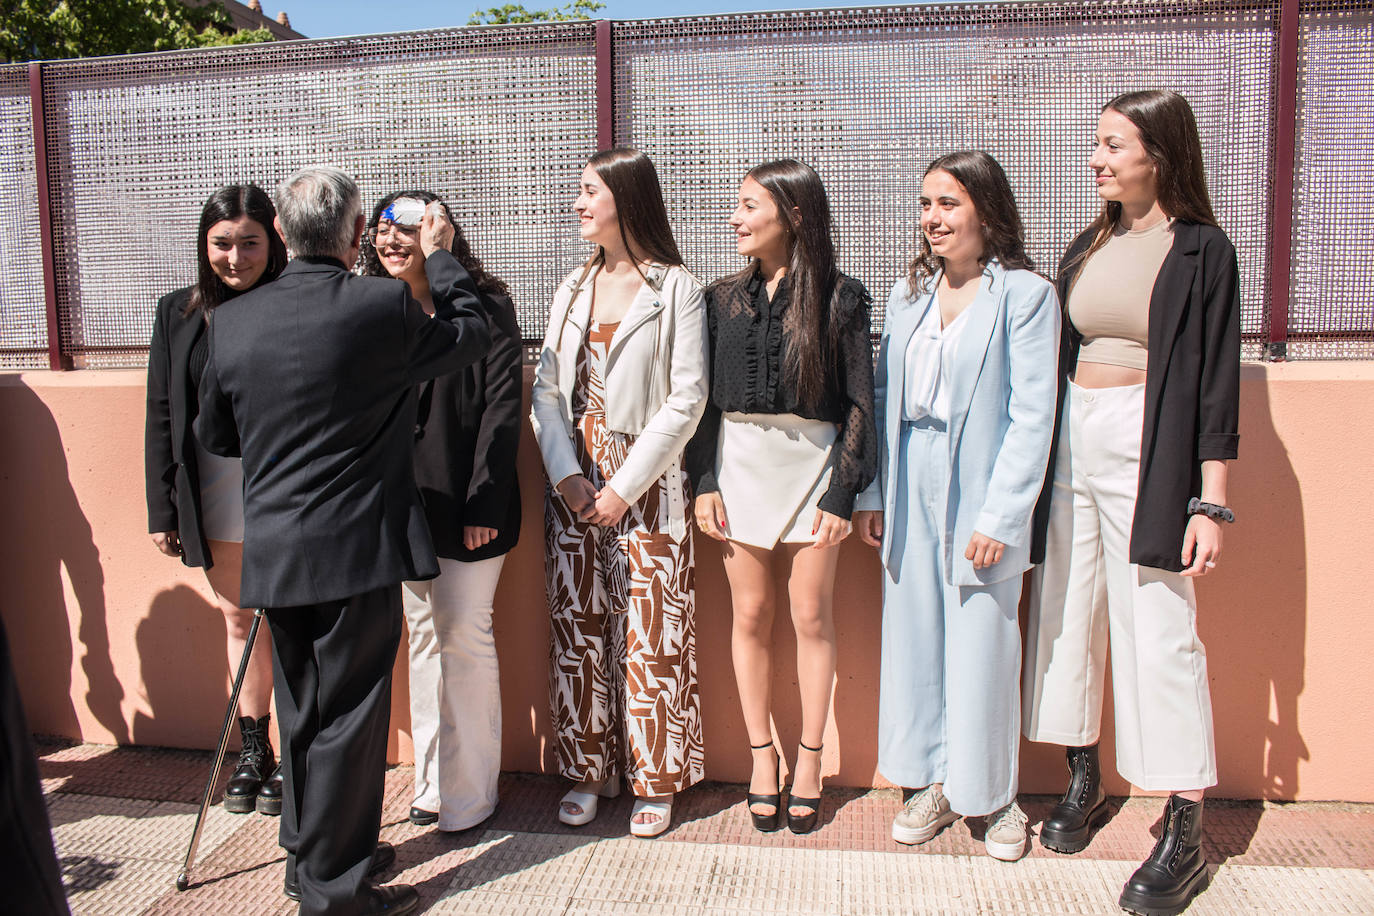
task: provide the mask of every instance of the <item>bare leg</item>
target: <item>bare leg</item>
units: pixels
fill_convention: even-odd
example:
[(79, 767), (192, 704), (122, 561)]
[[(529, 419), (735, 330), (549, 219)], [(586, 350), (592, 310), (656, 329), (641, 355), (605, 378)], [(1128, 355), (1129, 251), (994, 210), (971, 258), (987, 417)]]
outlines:
[[(775, 602), (771, 568), (772, 551), (729, 541), (722, 547), (724, 566), (730, 586), (733, 612), (732, 631), (732, 656), (742, 710), (750, 745), (769, 745), (772, 738), (771, 712), (772, 644), (771, 636)], [(753, 752), (753, 764), (749, 790), (750, 794), (771, 794), (777, 792), (777, 759), (766, 749)], [(771, 814), (771, 805), (761, 805), (751, 809), (760, 814)]]
[[(241, 661), (254, 614), (252, 610), (238, 607), (242, 566), (242, 545), (236, 542), (211, 541), (210, 546), (215, 565), (205, 573), (216, 598), (219, 608), (225, 619), (227, 634), (227, 653), (231, 675), (235, 674)], [(269, 714), (272, 686), (272, 665), (270, 639), (264, 631), (267, 622), (264, 618), (240, 692), (239, 713), (257, 719)]]
[[(789, 592), (791, 615), (797, 642), (797, 667), (802, 709), (801, 743), (813, 748), (821, 748), (834, 682), (837, 654), (833, 618), (833, 587), (839, 552), (838, 546), (818, 550), (809, 545), (785, 544), (790, 563)], [(819, 798), (821, 775), (821, 754), (799, 751), (793, 783), (793, 795), (804, 798)], [(793, 808), (793, 812), (799, 816), (806, 814), (809, 808)]]

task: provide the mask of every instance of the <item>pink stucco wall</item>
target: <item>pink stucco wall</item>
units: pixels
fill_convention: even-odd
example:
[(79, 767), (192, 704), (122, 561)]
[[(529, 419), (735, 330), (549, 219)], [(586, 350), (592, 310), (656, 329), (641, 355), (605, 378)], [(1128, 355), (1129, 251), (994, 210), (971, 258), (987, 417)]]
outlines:
[[(1374, 635), (1366, 586), (1374, 570), (1374, 363), (1297, 363), (1243, 367), (1242, 459), (1232, 467), (1232, 502), (1241, 521), (1228, 532), (1222, 566), (1200, 584), (1200, 631), (1209, 651), (1221, 778), (1218, 795), (1374, 802)], [(0, 603), (33, 731), (94, 741), (209, 748), (222, 719), (229, 676), (221, 626), (201, 574), (157, 553), (145, 533), (142, 463), (144, 380), (141, 371), (0, 374), (0, 499), (8, 532), (0, 560)], [(506, 769), (548, 771), (551, 759), (546, 703), (546, 639), (540, 530), (543, 485), (537, 455), (527, 434), (521, 461), (526, 524), (520, 544), (508, 560), (497, 600), (497, 637), (502, 666)], [(878, 567), (871, 552), (853, 540), (845, 546), (836, 604), (840, 651), (834, 718), (825, 740), (832, 784), (867, 785), (882, 782), (875, 769), (879, 609)], [(747, 750), (730, 668), (728, 595), (716, 552), (707, 544), (699, 553), (698, 646), (710, 778), (741, 781), (747, 772)], [(795, 743), (799, 725), (786, 616), (779, 620), (778, 727), (784, 742)], [(1057, 748), (1024, 747), (1022, 787), (1027, 792), (1059, 791), (1063, 764)], [(397, 668), (391, 749), (394, 760), (410, 757), (403, 657)], [(1127, 790), (1113, 777), (1112, 792)]]

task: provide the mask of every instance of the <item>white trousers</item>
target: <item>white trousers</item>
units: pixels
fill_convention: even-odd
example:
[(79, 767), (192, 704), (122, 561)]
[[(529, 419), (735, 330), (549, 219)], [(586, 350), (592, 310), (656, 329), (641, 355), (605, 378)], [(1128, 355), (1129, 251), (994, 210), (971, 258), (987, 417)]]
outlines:
[(978, 816), (994, 812), (1016, 798), (1018, 776), (1020, 635), (1017, 610), (1023, 577), (1015, 575), (992, 584), (974, 587), (952, 586), (945, 580), (942, 559), (949, 480), (949, 446), (944, 424), (903, 424), (891, 477), (896, 490), (893, 517), (886, 520), (887, 536), (902, 535), (897, 572), (885, 566), (880, 678), (878, 768), (887, 779), (902, 787), (921, 788), (939, 781), (952, 809), (963, 816)]
[(1145, 385), (1086, 390), (1070, 384), (1062, 420), (1053, 484), (1046, 561), (1034, 571), (1023, 675), (1022, 730), (1028, 739), (1075, 747), (1095, 743), (1099, 739), (1108, 640), (1111, 647), (1117, 770), (1140, 789), (1177, 792), (1207, 788), (1216, 784), (1215, 748), (1205, 650), (1196, 632), (1196, 602), (1193, 581), (1176, 573), (1129, 563), (1129, 548), (1138, 484)]
[(440, 575), (434, 580), (403, 583), (403, 606), (408, 625), (411, 727), (415, 758), (414, 807), (439, 812), (438, 829), (448, 831), (464, 830), (486, 819), (496, 808), (502, 733), (499, 676), (492, 624), (494, 596), (504, 559), (500, 556), (470, 563), (439, 557)]

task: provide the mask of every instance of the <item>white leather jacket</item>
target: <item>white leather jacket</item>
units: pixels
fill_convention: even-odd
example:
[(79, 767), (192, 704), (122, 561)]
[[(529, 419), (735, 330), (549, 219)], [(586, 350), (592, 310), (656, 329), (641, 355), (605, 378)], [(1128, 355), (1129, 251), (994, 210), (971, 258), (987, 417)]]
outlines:
[[(683, 268), (651, 265), (644, 270), (646, 279), (611, 339), (605, 370), (607, 428), (637, 437), (623, 464), (607, 483), (623, 500), (634, 503), (661, 477), (667, 475), (669, 534), (680, 542), (687, 534), (683, 488), (682, 454), (704, 410), (708, 396), (707, 357), (709, 342), (701, 283)], [(572, 393), (576, 378), (577, 356), (585, 338), (591, 310), (592, 290), (599, 264), (585, 274), (580, 266), (557, 288), (533, 386), (531, 421), (550, 481), (555, 484), (582, 472), (573, 447)]]

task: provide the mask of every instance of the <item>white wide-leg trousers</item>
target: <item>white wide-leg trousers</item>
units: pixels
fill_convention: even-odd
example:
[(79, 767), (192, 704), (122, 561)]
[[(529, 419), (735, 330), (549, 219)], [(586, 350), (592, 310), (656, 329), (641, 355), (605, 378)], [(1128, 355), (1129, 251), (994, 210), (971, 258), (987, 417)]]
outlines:
[(1196, 632), (1196, 602), (1193, 581), (1176, 573), (1129, 563), (1129, 546), (1139, 478), (1144, 385), (1088, 390), (1070, 384), (1063, 415), (1053, 485), (1046, 562), (1034, 571), (1023, 678), (1023, 732), (1031, 740), (1078, 747), (1098, 742), (1108, 641), (1111, 649), (1117, 768), (1122, 776), (1141, 789), (1174, 792), (1208, 788), (1216, 783), (1215, 749), (1205, 650)]
[(410, 708), (415, 759), (415, 807), (439, 813), (438, 829), (448, 831), (464, 830), (486, 819), (496, 808), (502, 731), (498, 664), (492, 626), (493, 601), (505, 556), (469, 562), (439, 557), (440, 576), (430, 581), (405, 582), (401, 593), (409, 631)]
[[(995, 812), (1015, 798), (1018, 784), (1020, 635), (1017, 610), (1023, 576), (1017, 574), (989, 586), (950, 586), (944, 577), (942, 536), (949, 479), (949, 446), (943, 424), (936, 427), (904, 423), (891, 475), (896, 490), (893, 517), (884, 521), (900, 564), (895, 572), (885, 567), (879, 703), (879, 770), (891, 783), (917, 789), (939, 781), (953, 811), (968, 817)], [(967, 544), (953, 545), (961, 555)]]

